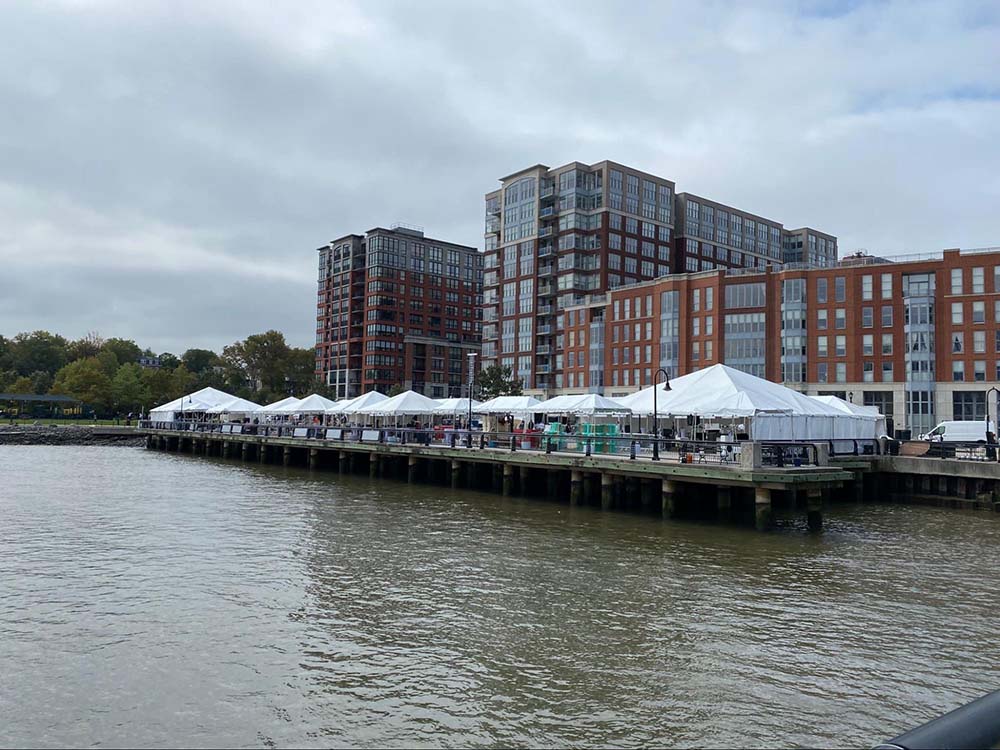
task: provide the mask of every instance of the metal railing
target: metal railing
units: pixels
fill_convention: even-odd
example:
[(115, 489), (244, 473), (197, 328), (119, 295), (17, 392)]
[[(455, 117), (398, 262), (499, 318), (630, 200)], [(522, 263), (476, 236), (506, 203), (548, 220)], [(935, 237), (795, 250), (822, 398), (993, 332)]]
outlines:
[[(610, 436), (574, 434), (546, 434), (541, 432), (460, 430), (438, 427), (410, 428), (284, 423), (260, 424), (223, 424), (216, 422), (153, 422), (145, 420), (139, 426), (153, 429), (219, 435), (244, 435), (344, 442), (434, 446), (483, 450), (526, 451), (538, 453), (617, 457), (633, 460), (653, 460), (653, 443), (658, 441), (659, 461), (665, 462), (738, 466), (747, 443), (668, 438), (636, 433)], [(816, 444), (804, 442), (761, 441), (761, 466), (788, 468), (819, 465)]]
[(953, 748), (957, 750), (969, 748), (991, 748), (1000, 746), (1000, 691), (996, 691), (971, 702), (886, 742), (875, 746), (874, 750), (921, 750), (935, 748)]

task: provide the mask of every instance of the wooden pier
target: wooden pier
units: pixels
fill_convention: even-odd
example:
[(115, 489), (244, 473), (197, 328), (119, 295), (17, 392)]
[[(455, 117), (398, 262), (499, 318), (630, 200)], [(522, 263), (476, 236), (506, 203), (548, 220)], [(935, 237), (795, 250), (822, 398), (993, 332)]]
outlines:
[(764, 466), (759, 443), (743, 443), (738, 461), (727, 463), (681, 463), (676, 457), (655, 461), (647, 456), (632, 458), (628, 455), (531, 450), (440, 444), (431, 445), (182, 431), (147, 428), (139, 431), (146, 436), (146, 448), (314, 469), (389, 478), (411, 482), (431, 482), (511, 494), (545, 496), (575, 505), (590, 504), (604, 509), (643, 510), (669, 517), (714, 515), (723, 520), (749, 517), (757, 528), (764, 531), (772, 526), (775, 502), (804, 510), (809, 530), (822, 530), (824, 505), (832, 491), (841, 490), (855, 481), (857, 472), (829, 464), (822, 446), (818, 446), (816, 466)]

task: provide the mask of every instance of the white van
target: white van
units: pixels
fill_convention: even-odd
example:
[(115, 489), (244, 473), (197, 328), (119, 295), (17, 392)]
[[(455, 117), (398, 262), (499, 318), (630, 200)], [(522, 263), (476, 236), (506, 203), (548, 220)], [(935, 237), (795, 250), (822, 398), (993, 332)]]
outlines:
[(966, 421), (943, 421), (929, 432), (918, 436), (918, 440), (934, 442), (987, 442), (987, 421)]

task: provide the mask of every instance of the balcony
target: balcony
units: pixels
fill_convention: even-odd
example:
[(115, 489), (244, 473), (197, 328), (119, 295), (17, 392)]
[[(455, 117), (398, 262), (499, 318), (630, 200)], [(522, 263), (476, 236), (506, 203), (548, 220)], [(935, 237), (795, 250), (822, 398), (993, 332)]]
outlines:
[(550, 284), (540, 284), (538, 288), (538, 295), (543, 296), (548, 296), (556, 294), (556, 289), (554, 285)]
[(535, 368), (535, 372), (539, 374), (548, 374), (552, 372), (551, 365), (547, 364), (538, 364)]
[(538, 270), (538, 276), (547, 276), (551, 275), (555, 273), (555, 267), (551, 265), (545, 266), (540, 266)]
[(545, 226), (540, 228), (538, 232), (538, 237), (546, 237), (554, 235), (554, 228), (551, 226)]
[(551, 352), (551, 345), (541, 345), (536, 347), (535, 352), (536, 355), (549, 355)]
[(538, 257), (546, 257), (551, 256), (554, 252), (554, 248), (551, 243), (547, 243), (539, 246), (538, 251)]
[(554, 219), (558, 213), (558, 209), (553, 206), (549, 206), (541, 209), (539, 216), (544, 220), (550, 219)]
[(552, 331), (551, 325), (547, 324), (543, 325), (536, 326), (536, 335), (541, 336), (551, 335)]
[(542, 187), (539, 193), (541, 200), (546, 200), (555, 198), (556, 196), (555, 185), (550, 185), (552, 186)]
[(553, 310), (553, 305), (546, 303), (542, 303), (537, 306), (537, 315), (548, 315), (552, 314)]
[(485, 230), (487, 234), (495, 234), (499, 232), (499, 228), (500, 224), (499, 219), (490, 219), (486, 221)]

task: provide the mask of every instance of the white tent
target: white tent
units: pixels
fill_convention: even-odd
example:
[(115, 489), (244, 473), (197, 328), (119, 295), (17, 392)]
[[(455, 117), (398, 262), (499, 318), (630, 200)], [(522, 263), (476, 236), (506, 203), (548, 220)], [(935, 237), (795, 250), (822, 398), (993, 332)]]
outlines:
[(194, 413), (203, 413), (212, 407), (232, 400), (237, 397), (211, 387), (207, 387), (154, 408), (149, 411), (149, 418), (153, 421), (168, 422), (175, 421), (181, 414)]
[(873, 417), (876, 421), (877, 436), (881, 437), (887, 435), (887, 428), (886, 417), (880, 413), (877, 407), (858, 405), (833, 395), (819, 395), (817, 396), (810, 396), (810, 398), (833, 407), (843, 412), (855, 415)]
[(347, 398), (335, 401), (326, 411), (327, 414), (334, 414), (341, 413), (345, 407), (351, 404), (357, 397)]
[[(664, 416), (682, 416), (693, 415), (705, 418), (750, 418), (750, 432), (753, 439), (774, 440), (840, 439), (845, 438), (871, 439), (875, 437), (876, 421), (874, 417), (847, 413), (786, 387), (723, 365), (718, 364), (669, 381), (671, 389), (667, 392), (662, 384), (656, 386), (657, 414)], [(651, 415), (653, 408), (653, 390), (652, 386), (622, 400), (637, 415)]]
[(261, 405), (243, 398), (236, 397), (224, 403), (213, 406), (205, 411), (209, 414), (248, 414), (255, 413), (261, 409)]
[(426, 415), (433, 414), (438, 406), (438, 402), (414, 391), (408, 390), (386, 399), (359, 408), (356, 413), (371, 416), (393, 416)]
[[(438, 405), (434, 412), (437, 414), (460, 415), (467, 415), (469, 412), (469, 398), (448, 398), (437, 400)], [(473, 398), (472, 403), (473, 412), (482, 404)]]
[(373, 404), (388, 400), (385, 395), (377, 391), (370, 391), (357, 397), (339, 409), (339, 413), (346, 415), (355, 414), (361, 409)]
[(631, 413), (630, 409), (619, 402), (594, 393), (561, 396), (541, 402), (538, 409), (547, 414), (562, 414), (586, 416), (602, 415), (626, 415)]
[(301, 400), (293, 396), (289, 396), (280, 400), (264, 406), (259, 411), (263, 414), (275, 414), (282, 413), (282, 409), (291, 404), (296, 404)]
[(335, 402), (317, 394), (312, 394), (302, 399), (273, 409), (273, 413), (282, 414), (323, 414), (336, 403)]
[(544, 411), (540, 406), (543, 402), (529, 396), (499, 396), (480, 404), (474, 408), (474, 413), (487, 414), (513, 414), (522, 415)]

